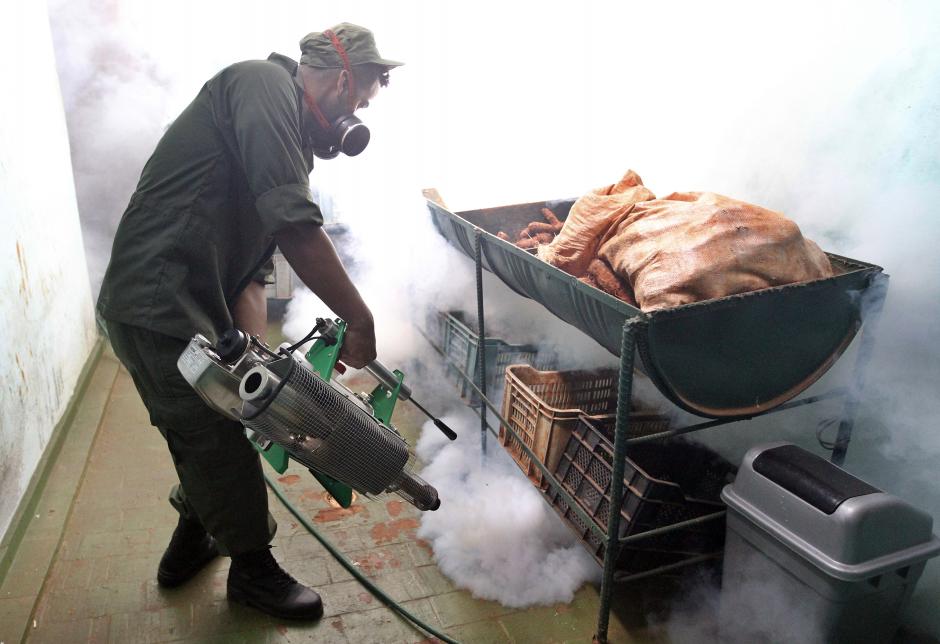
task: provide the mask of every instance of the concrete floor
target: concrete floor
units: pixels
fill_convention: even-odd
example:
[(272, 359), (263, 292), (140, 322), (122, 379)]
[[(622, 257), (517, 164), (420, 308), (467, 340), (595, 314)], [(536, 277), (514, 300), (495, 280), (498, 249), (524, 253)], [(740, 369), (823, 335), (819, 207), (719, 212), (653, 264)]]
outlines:
[[(424, 642), (433, 641), (383, 606), (329, 556), (327, 552), (271, 494), (271, 509), (280, 524), (273, 551), (288, 571), (322, 593), (326, 614), (320, 622), (309, 625), (283, 622), (225, 601), (228, 559), (220, 558), (181, 589), (166, 591), (155, 584), (156, 566), (177, 520), (165, 497), (176, 476), (162, 438), (152, 426), (129, 376), (107, 348), (95, 368), (46, 483), (9, 569), (0, 573), (0, 642), (57, 642)], [(294, 466), (278, 480), (290, 498), (356, 564), (390, 595), (431, 624), (464, 642), (589, 642), (597, 624), (598, 588), (582, 587), (571, 604), (516, 610), (478, 599), (457, 588), (435, 567), (430, 545), (416, 537), (420, 512), (391, 496), (356, 502), (348, 511), (330, 506), (321, 488), (303, 468)], [(644, 623), (652, 582), (617, 596), (609, 637), (616, 642), (664, 641), (660, 632)], [(410, 405), (400, 405), (394, 421), (412, 444), (422, 421)]]

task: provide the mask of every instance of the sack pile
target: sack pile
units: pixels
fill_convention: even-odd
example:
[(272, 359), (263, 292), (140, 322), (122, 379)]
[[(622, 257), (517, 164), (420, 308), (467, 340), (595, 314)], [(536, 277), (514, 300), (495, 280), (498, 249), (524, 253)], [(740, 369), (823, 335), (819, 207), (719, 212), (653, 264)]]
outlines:
[(654, 310), (791, 283), (829, 277), (833, 274), (829, 259), (813, 241), (804, 238), (798, 226), (780, 213), (711, 192), (673, 193), (660, 200), (644, 186), (638, 175), (631, 170), (616, 184), (592, 191), (575, 202), (559, 234), (548, 244), (538, 246), (537, 256), (574, 276), (645, 311)]

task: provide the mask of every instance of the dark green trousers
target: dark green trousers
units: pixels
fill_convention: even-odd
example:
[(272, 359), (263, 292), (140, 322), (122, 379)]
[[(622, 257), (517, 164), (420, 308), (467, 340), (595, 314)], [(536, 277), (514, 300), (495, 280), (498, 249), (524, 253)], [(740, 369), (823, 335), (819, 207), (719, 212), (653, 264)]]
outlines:
[(128, 370), (148, 410), (151, 422), (166, 439), (180, 482), (171, 490), (170, 502), (185, 518), (198, 520), (217, 541), (223, 554), (236, 555), (265, 547), (273, 537), (277, 525), (268, 511), (267, 491), (263, 478), (259, 455), (245, 437), (242, 425), (219, 414), (206, 405), (179, 373), (176, 362), (188, 342), (138, 327), (107, 321), (107, 329), (114, 352)]

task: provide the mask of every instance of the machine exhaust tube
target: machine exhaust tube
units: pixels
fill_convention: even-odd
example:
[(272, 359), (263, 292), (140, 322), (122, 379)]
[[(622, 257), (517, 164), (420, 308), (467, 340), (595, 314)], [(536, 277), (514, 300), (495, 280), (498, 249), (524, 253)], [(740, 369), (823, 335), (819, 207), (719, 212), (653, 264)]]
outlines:
[(402, 474), (401, 478), (398, 482), (398, 488), (395, 492), (420, 510), (425, 511), (436, 511), (440, 506), (440, 500), (437, 492), (435, 488), (426, 482), (417, 475), (405, 470)]

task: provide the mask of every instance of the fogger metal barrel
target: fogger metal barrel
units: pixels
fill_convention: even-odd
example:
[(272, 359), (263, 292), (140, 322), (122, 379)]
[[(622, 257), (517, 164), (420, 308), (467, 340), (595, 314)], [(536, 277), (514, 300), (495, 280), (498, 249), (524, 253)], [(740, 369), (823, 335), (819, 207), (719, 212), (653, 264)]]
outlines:
[(365, 494), (396, 493), (421, 510), (435, 510), (440, 506), (437, 490), (410, 471), (408, 445), (394, 430), (379, 422), (356, 396), (347, 396), (292, 357), (286, 357), (271, 363), (255, 366), (241, 378), (238, 394), (245, 403), (242, 421), (245, 426), (285, 448), (292, 457), (310, 468), (336, 479)]
[(421, 510), (435, 510), (441, 505), (436, 489), (414, 474), (407, 444), (394, 428), (376, 418), (369, 403), (339, 383), (328, 382), (315, 373), (302, 358), (272, 351), (255, 339), (228, 347), (221, 353), (204, 336), (196, 334), (178, 360), (178, 368), (186, 380), (211, 407), (244, 425), (261, 448), (270, 443), (279, 444), (297, 461), (366, 495), (394, 492)]

